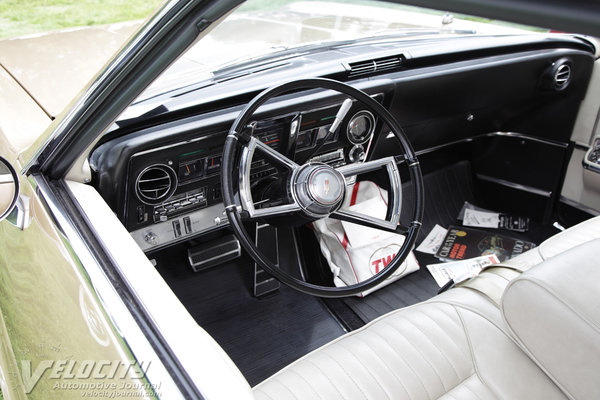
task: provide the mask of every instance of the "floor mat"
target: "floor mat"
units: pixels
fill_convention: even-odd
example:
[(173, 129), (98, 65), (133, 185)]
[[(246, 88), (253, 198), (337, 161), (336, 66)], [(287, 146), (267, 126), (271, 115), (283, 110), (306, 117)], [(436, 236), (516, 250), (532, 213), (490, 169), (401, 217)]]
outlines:
[(204, 271), (196, 273), (191, 272), (182, 254), (186, 254), (184, 249), (162, 253), (157, 260), (157, 269), (194, 318), (219, 344), (228, 354), (252, 386), (260, 382), (298, 358), (342, 335), (344, 330), (319, 299), (299, 293), (282, 285), (278, 292), (263, 299), (257, 299), (252, 296), (250, 261), (246, 259), (226, 264)]
[[(456, 218), (465, 201), (477, 204), (475, 193), (471, 177), (470, 162), (464, 161), (424, 176), (425, 204), (423, 222), (417, 241), (417, 245), (422, 241), (436, 224), (445, 227), (462, 224)], [(439, 287), (427, 269), (426, 265), (441, 262), (432, 255), (414, 252), (421, 267), (420, 270), (401, 279), (363, 298), (351, 297), (342, 300), (360, 319), (366, 323), (388, 312), (426, 300), (437, 294)], [(509, 235), (536, 243), (540, 243), (545, 239), (558, 231), (551, 227), (545, 227), (532, 221), (530, 225), (530, 230), (526, 233), (508, 232)], [(407, 202), (403, 206), (403, 211), (401, 218), (402, 224), (409, 225), (412, 213), (412, 205)], [(406, 184), (403, 188), (403, 198), (412, 198), (412, 187)]]

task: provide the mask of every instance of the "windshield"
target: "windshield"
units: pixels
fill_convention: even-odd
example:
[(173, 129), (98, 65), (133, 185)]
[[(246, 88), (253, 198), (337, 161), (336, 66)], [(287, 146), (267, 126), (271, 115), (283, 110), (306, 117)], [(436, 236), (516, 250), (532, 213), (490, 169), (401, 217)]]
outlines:
[(504, 25), (480, 18), (450, 14), (445, 12), (382, 2), (358, 0), (338, 2), (334, 1), (250, 0), (240, 7), (195, 45), (139, 97), (140, 101), (162, 93), (210, 78), (215, 71), (234, 66), (267, 55), (290, 54), (290, 49), (300, 51), (310, 45), (325, 45), (364, 38), (396, 35), (400, 38), (431, 35), (532, 33), (528, 28)]

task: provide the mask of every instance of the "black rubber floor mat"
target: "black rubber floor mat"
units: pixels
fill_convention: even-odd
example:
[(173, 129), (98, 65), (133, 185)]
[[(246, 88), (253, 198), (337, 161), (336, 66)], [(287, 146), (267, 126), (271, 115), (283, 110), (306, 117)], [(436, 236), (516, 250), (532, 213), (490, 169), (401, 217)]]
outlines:
[[(428, 174), (424, 176), (424, 200), (425, 204), (422, 225), (418, 238), (418, 242), (425, 238), (432, 228), (437, 224), (445, 227), (459, 222), (456, 218), (465, 201), (475, 202), (470, 165), (469, 161), (462, 161), (447, 168)], [(402, 223), (406, 225), (410, 224), (413, 211), (412, 203), (413, 193), (412, 187), (410, 183), (403, 185), (403, 207), (401, 217)]]
[(242, 372), (251, 386), (255, 385), (295, 360), (326, 343), (344, 334), (344, 330), (319, 299), (299, 293), (282, 285), (278, 292), (263, 299), (253, 298), (250, 276), (252, 263), (246, 259), (216, 267), (193, 274), (179, 255), (185, 251), (179, 250), (179, 254), (173, 251), (161, 254), (157, 261), (157, 268), (166, 281), (201, 327), (211, 335), (227, 353)]

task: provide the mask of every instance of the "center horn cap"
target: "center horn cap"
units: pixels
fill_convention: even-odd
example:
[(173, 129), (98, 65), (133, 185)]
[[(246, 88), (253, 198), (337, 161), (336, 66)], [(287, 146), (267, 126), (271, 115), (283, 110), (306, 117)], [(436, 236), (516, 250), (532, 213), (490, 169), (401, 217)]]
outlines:
[(302, 168), (296, 178), (295, 189), (296, 198), (302, 207), (312, 215), (321, 216), (327, 215), (335, 210), (341, 202), (345, 193), (345, 179), (340, 173), (324, 163), (315, 165), (308, 165)]

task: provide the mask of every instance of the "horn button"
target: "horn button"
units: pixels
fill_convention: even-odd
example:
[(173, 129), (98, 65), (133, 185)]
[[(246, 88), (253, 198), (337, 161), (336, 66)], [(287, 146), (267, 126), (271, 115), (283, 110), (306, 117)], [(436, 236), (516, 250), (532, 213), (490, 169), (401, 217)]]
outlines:
[(310, 215), (320, 217), (326, 216), (336, 210), (342, 202), (345, 192), (345, 180), (342, 174), (326, 164), (319, 163), (317, 164), (309, 164), (302, 167), (293, 179), (293, 194), (301, 207)]

